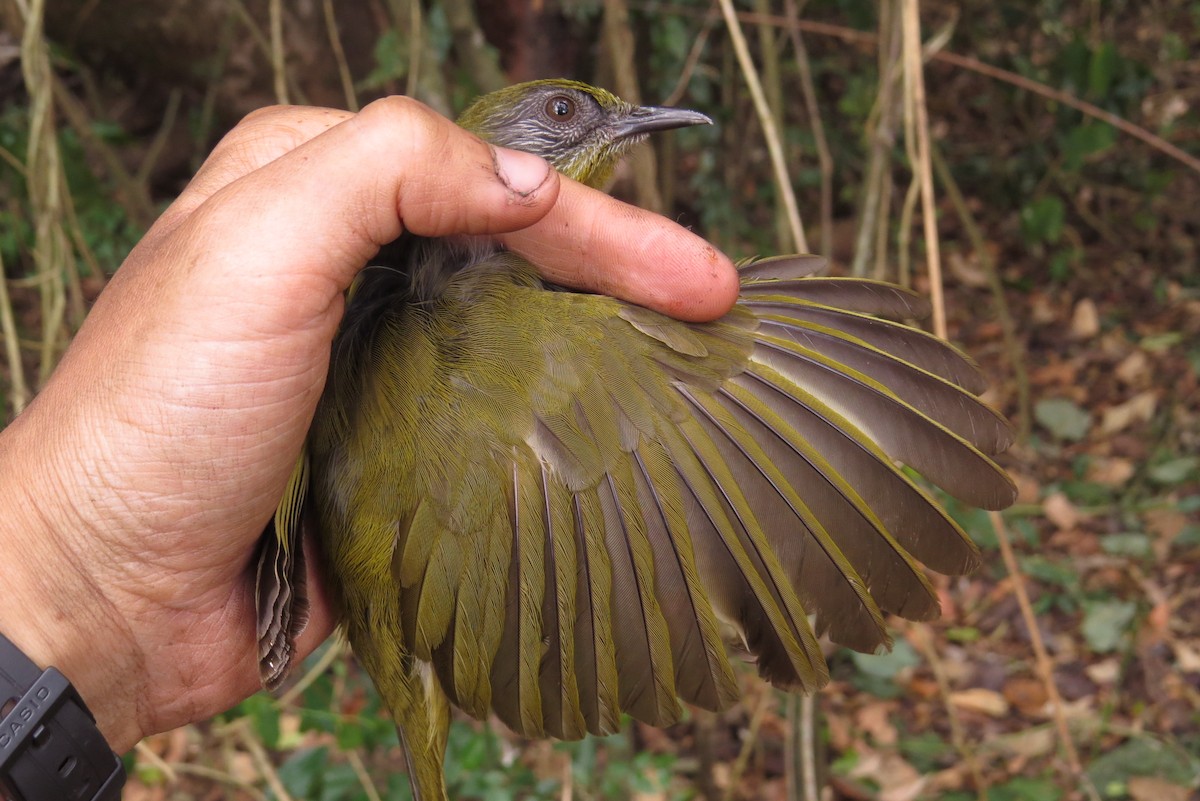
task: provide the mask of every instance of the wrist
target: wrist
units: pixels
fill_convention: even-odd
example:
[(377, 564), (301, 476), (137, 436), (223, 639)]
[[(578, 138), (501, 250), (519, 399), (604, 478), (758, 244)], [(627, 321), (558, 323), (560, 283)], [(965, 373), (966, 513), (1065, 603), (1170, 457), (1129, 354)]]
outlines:
[(29, 443), (25, 424), (31, 421), (20, 419), (0, 433), (0, 497), (5, 499), (6, 512), (0, 519), (0, 564), (4, 564), (3, 601), (0, 605), (0, 631), (41, 668), (53, 666), (66, 676), (96, 718), (98, 728), (118, 754), (132, 747), (143, 736), (142, 711), (138, 709), (140, 671), (137, 645), (120, 610), (98, 584), (89, 556), (71, 545), (87, 541), (94, 529), (61, 476), (46, 464), (54, 452), (47, 442)]

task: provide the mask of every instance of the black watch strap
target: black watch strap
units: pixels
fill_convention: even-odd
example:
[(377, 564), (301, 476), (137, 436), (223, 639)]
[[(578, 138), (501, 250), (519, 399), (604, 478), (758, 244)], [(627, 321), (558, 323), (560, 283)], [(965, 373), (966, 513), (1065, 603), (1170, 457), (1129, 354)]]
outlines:
[(42, 670), (5, 637), (0, 633), (0, 725), (0, 790), (15, 801), (117, 801), (126, 778), (123, 765), (97, 728), (94, 718), (68, 680), (54, 667)]

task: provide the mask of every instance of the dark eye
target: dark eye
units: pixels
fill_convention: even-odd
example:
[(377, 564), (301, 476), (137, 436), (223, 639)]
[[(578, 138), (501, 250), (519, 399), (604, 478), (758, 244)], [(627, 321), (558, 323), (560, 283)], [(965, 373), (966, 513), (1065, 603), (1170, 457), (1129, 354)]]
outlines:
[(551, 98), (546, 102), (545, 109), (546, 114), (553, 120), (557, 122), (567, 122), (574, 118), (576, 114), (576, 104), (571, 98), (563, 96), (556, 96)]

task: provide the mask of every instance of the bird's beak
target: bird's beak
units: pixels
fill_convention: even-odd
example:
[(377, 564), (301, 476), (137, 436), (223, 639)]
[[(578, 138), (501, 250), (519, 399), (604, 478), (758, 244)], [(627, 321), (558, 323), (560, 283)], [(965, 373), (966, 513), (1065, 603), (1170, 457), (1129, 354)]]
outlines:
[(618, 138), (627, 138), (657, 131), (667, 130), (703, 124), (711, 125), (712, 121), (708, 116), (692, 110), (664, 107), (640, 106), (634, 108), (629, 114), (616, 122), (616, 129)]

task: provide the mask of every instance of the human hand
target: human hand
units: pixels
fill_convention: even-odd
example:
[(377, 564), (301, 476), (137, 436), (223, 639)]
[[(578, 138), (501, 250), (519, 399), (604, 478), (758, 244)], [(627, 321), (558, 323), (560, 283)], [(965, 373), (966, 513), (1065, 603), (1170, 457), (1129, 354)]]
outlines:
[[(114, 749), (123, 752), (143, 736), (220, 712), (258, 689), (252, 566), (255, 543), (275, 509), (323, 388), (331, 341), (343, 311), (343, 291), (375, 251), (405, 230), (424, 235), (491, 234), (537, 263), (554, 282), (613, 294), (685, 319), (712, 319), (728, 309), (736, 297), (736, 277), (727, 258), (681, 227), (562, 178), (536, 157), (491, 148), (414, 101), (391, 97), (356, 114), (315, 108), (276, 107), (251, 115), (221, 142), (195, 178), (135, 248), (104, 292), (47, 386), (26, 412), (0, 434), (0, 494), (8, 507), (0, 518), (0, 558), (5, 565), (5, 600), (0, 606), (0, 629), (40, 665), (55, 664), (73, 681)], [(312, 575), (313, 617), (298, 646), (302, 658), (326, 637), (335, 623)]]

